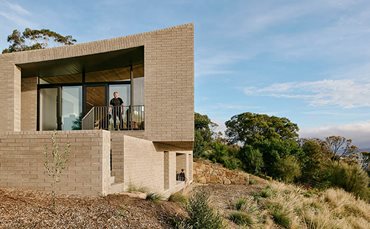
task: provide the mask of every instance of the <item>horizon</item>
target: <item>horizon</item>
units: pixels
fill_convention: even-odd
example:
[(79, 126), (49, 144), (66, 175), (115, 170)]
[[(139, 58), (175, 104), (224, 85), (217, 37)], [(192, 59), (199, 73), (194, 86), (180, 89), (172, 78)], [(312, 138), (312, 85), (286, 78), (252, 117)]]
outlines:
[(64, 1), (51, 4), (47, 1), (36, 1), (31, 3), (23, 0), (0, 0), (0, 46), (3, 50), (8, 47), (6, 38), (15, 28), (22, 31), (27, 27), (38, 29), (46, 28), (65, 35), (71, 35), (80, 43), (129, 35), (170, 27), (191, 22), (195, 24), (195, 111), (207, 115), (224, 130), (224, 123), (234, 115), (246, 112), (261, 113), (287, 118), (300, 126), (300, 137), (317, 137), (321, 138), (332, 135), (340, 135), (353, 140), (354, 144), (362, 148), (370, 148), (370, 48), (366, 41), (370, 38), (370, 3), (363, 0), (316, 0), (308, 2), (285, 1), (235, 1), (231, 4), (226, 1), (163, 1), (159, 2), (103, 0), (92, 3), (88, 1)]

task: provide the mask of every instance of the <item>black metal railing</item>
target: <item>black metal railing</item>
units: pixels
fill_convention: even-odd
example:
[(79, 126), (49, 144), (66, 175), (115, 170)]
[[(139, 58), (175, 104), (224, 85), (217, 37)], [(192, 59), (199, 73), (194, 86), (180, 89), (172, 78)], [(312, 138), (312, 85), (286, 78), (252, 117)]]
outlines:
[(135, 105), (131, 106), (98, 106), (94, 107), (83, 117), (82, 122), (82, 129), (85, 130), (99, 129), (110, 130), (144, 130), (145, 120), (144, 121), (145, 114), (143, 105)]

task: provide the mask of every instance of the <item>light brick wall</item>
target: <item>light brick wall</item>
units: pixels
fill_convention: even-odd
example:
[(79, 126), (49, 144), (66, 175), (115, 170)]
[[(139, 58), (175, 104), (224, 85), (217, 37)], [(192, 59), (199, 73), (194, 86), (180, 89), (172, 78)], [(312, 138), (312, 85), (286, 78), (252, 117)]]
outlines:
[(21, 81), (21, 130), (24, 131), (32, 131), (36, 130), (37, 122), (37, 77), (31, 77), (29, 78), (22, 78)]
[[(96, 196), (102, 194), (107, 194), (109, 183), (110, 172), (109, 167), (110, 133), (107, 131), (62, 131), (57, 134), (58, 141), (63, 145), (68, 142), (71, 144), (71, 153), (69, 159), (68, 166), (61, 176), (61, 181), (57, 186), (57, 193), (62, 194), (74, 194), (88, 196)], [(30, 189), (51, 192), (51, 178), (46, 174), (43, 163), (45, 159), (43, 152), (45, 143), (51, 148), (51, 136), (52, 132), (46, 132), (27, 131), (23, 132), (4, 132), (0, 133), (0, 186), (5, 187), (11, 187), (23, 189)]]
[(112, 176), (114, 176), (116, 182), (123, 182), (124, 178), (124, 135), (122, 132), (118, 132), (112, 131), (111, 134), (111, 140), (112, 160)]
[(148, 188), (152, 192), (164, 192), (164, 151), (157, 151), (154, 145), (151, 141), (146, 140), (132, 137), (128, 136), (124, 136), (124, 182), (127, 189), (130, 186), (140, 187), (144, 187)]
[[(183, 142), (193, 142), (194, 126), (193, 122), (194, 104), (194, 29), (192, 23), (161, 30), (106, 40), (41, 50), (34, 50), (16, 53), (0, 55), (0, 79), (2, 83), (0, 87), (0, 106), (5, 107), (7, 111), (0, 113), (0, 131), (19, 131), (21, 126), (21, 98), (20, 94), (21, 90), (20, 71), (15, 65), (88, 55), (135, 47), (144, 46), (145, 66), (144, 72), (145, 120), (145, 129), (144, 138), (152, 141)], [(28, 128), (32, 126), (35, 118), (28, 116), (33, 120), (26, 121), (22, 113), (22, 127)], [(33, 99), (28, 102), (36, 107), (36, 103)]]
[(14, 54), (10, 54), (6, 55), (0, 55), (0, 82), (1, 80), (0, 89), (0, 105), (4, 111), (0, 113), (0, 131), (14, 131), (17, 127), (13, 124), (15, 124), (16, 112), (16, 105), (15, 100), (19, 97), (13, 98), (16, 92), (15, 88), (16, 76), (15, 77), (16, 72), (14, 64)]

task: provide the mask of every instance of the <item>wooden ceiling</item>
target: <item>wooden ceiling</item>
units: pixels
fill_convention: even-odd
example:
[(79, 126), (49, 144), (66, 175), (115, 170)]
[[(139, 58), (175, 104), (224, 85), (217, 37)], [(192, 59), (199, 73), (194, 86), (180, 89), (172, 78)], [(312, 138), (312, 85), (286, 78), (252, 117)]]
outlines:
[[(32, 77), (36, 76), (43, 77), (66, 76), (71, 76), (80, 74), (83, 72), (87, 73), (94, 72), (99, 72), (114, 69), (127, 68), (131, 65), (136, 66), (144, 64), (144, 46), (133, 48), (89, 55), (60, 59), (39, 62), (20, 64), (17, 66), (21, 68), (22, 77)], [(140, 75), (138, 72), (136, 75)]]
[[(106, 70), (85, 73), (85, 82), (110, 82), (121, 81), (130, 79), (130, 67), (124, 67), (120, 68), (117, 68)], [(46, 82), (43, 83), (52, 84), (75, 83), (82, 83), (82, 73), (77, 73), (79, 74), (74, 74), (68, 75), (41, 77), (42, 80)], [(135, 78), (144, 76), (144, 64), (133, 65), (133, 74)]]

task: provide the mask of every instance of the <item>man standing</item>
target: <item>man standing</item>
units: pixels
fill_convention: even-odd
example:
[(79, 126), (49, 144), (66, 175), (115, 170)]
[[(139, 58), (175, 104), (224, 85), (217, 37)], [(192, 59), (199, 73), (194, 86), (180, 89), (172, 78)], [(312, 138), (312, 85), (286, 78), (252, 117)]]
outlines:
[(118, 130), (118, 128), (116, 124), (116, 117), (118, 116), (120, 123), (120, 129), (124, 128), (123, 127), (122, 117), (123, 105), (123, 101), (119, 96), (118, 92), (114, 92), (113, 94), (113, 98), (110, 100), (110, 104), (113, 108), (112, 110), (112, 114), (114, 125), (115, 130)]

